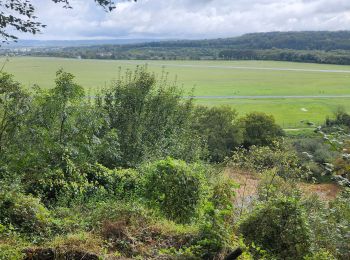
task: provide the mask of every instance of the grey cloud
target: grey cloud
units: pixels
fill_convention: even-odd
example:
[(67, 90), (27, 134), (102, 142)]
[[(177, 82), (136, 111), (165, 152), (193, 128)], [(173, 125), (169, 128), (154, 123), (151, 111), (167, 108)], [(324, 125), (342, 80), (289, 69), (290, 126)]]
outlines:
[(34, 0), (38, 7), (38, 16), (49, 26), (39, 38), (64, 39), (93, 38), (112, 38), (116, 37), (125, 38), (155, 37), (160, 38), (201, 38), (228, 37), (250, 32), (301, 30), (333, 30), (350, 29), (350, 0), (344, 0), (224, 0), (140, 0), (136, 3), (128, 2), (121, 2), (116, 10), (111, 13), (106, 13), (95, 5), (93, 0), (74, 0), (72, 3), (74, 10), (65, 10), (47, 0)]

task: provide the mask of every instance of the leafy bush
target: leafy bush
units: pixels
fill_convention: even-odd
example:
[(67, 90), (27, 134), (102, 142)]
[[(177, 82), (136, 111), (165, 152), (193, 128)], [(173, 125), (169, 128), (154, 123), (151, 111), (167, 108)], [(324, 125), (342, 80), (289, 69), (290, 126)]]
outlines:
[(303, 139), (298, 139), (293, 142), (293, 144), (297, 151), (304, 160), (310, 158), (305, 158), (305, 152), (306, 152), (312, 156), (312, 160), (318, 163), (328, 163), (332, 162), (337, 154), (336, 152), (332, 151), (331, 147), (327, 144), (325, 144), (321, 138), (307, 138)]
[(114, 195), (121, 199), (126, 198), (130, 199), (140, 190), (142, 183), (142, 179), (138, 171), (134, 169), (119, 169), (111, 170), (97, 163), (94, 165), (85, 165), (84, 170), (87, 179), (91, 186), (97, 188), (102, 188), (106, 190), (110, 195)]
[(304, 202), (306, 208), (309, 216), (309, 221), (312, 231), (312, 249), (315, 254), (321, 249), (341, 260), (349, 259), (350, 255), (350, 193), (349, 189), (345, 189), (334, 201), (330, 202), (328, 206), (325, 203), (314, 198), (310, 198)]
[(314, 254), (306, 256), (304, 259), (305, 260), (336, 260), (336, 258), (330, 253), (326, 251), (322, 250), (320, 250), (320, 251)]
[(106, 112), (110, 123), (109, 128), (115, 130), (119, 138), (119, 144), (121, 156), (121, 167), (134, 167), (139, 165), (144, 161), (151, 160), (155, 160), (169, 156), (189, 161), (197, 159), (201, 152), (201, 145), (198, 139), (191, 133), (192, 111), (193, 107), (192, 100), (184, 100), (182, 91), (176, 85), (167, 83), (165, 78), (161, 78), (157, 81), (155, 75), (147, 71), (147, 67), (143, 66), (137, 68), (134, 72), (128, 71), (122, 79), (115, 81), (113, 87), (105, 91), (100, 105)]
[(129, 199), (134, 198), (135, 195), (140, 195), (143, 184), (142, 182), (142, 178), (138, 171), (133, 169), (121, 169), (119, 170), (113, 170), (112, 173), (113, 178), (115, 183), (114, 192), (117, 197), (121, 199)]
[(220, 162), (232, 155), (232, 151), (241, 144), (243, 140), (242, 131), (236, 119), (237, 115), (236, 111), (229, 107), (225, 106), (208, 108), (208, 107), (199, 106), (195, 108), (193, 127), (195, 132), (204, 139), (208, 147), (209, 155), (209, 159), (213, 162)]
[(50, 225), (51, 221), (50, 213), (40, 202), (40, 200), (31, 196), (25, 195), (15, 190), (8, 190), (0, 190), (0, 223), (7, 226), (13, 226), (16, 230), (30, 234), (41, 234), (47, 231), (47, 229)]
[(275, 123), (273, 116), (270, 116), (263, 113), (257, 112), (253, 112), (248, 114), (240, 120), (243, 128), (244, 128), (243, 139), (244, 137), (244, 146), (249, 147), (253, 145), (260, 146), (268, 146), (273, 145), (273, 142), (285, 135), (281, 127)]
[(1, 243), (0, 244), (0, 259), (3, 260), (22, 260), (24, 259), (24, 255), (21, 251), (20, 249), (19, 249), (15, 246), (7, 244)]
[(278, 176), (278, 171), (275, 169), (265, 171), (259, 183), (258, 188), (258, 201), (267, 201), (272, 198), (277, 198), (285, 196), (301, 197), (301, 192), (298, 188), (296, 182), (292, 179), (286, 179)]
[(275, 143), (275, 147), (262, 147), (252, 146), (249, 150), (243, 149), (238, 149), (233, 155), (231, 159), (228, 163), (231, 166), (242, 168), (251, 169), (261, 173), (267, 170), (275, 168), (279, 176), (286, 178), (307, 177), (309, 170), (302, 166), (296, 153), (295, 153), (286, 147), (285, 148), (283, 143)]
[[(282, 198), (273, 199), (263, 204), (259, 204), (254, 211), (243, 220), (239, 227), (240, 231), (244, 237), (246, 243), (265, 250), (272, 256), (276, 257), (279, 259), (301, 259), (309, 253), (310, 249), (310, 231), (307, 223), (307, 219), (303, 208), (298, 200), (292, 197), (280, 197)], [(259, 254), (256, 250), (255, 254)]]
[(30, 176), (26, 177), (27, 180), (24, 184), (26, 192), (30, 193), (37, 196), (40, 196), (45, 204), (55, 203), (59, 200), (64, 200), (69, 206), (71, 200), (78, 199), (83, 199), (87, 192), (93, 189), (87, 180), (85, 175), (80, 171), (68, 157), (66, 157), (63, 162), (62, 168), (50, 169), (46, 169), (42, 172), (39, 172)]
[(325, 125), (327, 127), (336, 126), (340, 126), (340, 125), (350, 128), (350, 115), (347, 113), (345, 111), (341, 106), (335, 113), (335, 119), (333, 119), (327, 118)]
[(293, 140), (293, 146), (297, 153), (301, 163), (310, 170), (310, 176), (313, 180), (324, 181), (330, 180), (331, 174), (330, 170), (328, 165), (331, 165), (337, 156), (339, 156), (339, 152), (335, 151), (329, 144), (324, 142), (324, 140), (319, 137), (309, 137), (307, 138), (302, 138)]
[(226, 176), (219, 176), (212, 185), (211, 189), (211, 193), (205, 207), (204, 214), (201, 221), (200, 228), (200, 239), (197, 243), (201, 249), (196, 251), (201, 252), (201, 257), (205, 259), (212, 259), (221, 253), (227, 253), (228, 250), (232, 249), (233, 239), (233, 216), (234, 210), (233, 204), (235, 193), (234, 189), (238, 187), (233, 181), (233, 180)]
[(167, 158), (150, 164), (144, 168), (145, 180), (145, 186), (144, 195), (151, 206), (160, 210), (166, 217), (179, 223), (189, 223), (193, 217), (196, 216), (203, 200), (206, 187), (206, 183), (204, 178), (205, 170), (200, 164), (187, 164), (183, 161), (175, 160), (171, 158)]

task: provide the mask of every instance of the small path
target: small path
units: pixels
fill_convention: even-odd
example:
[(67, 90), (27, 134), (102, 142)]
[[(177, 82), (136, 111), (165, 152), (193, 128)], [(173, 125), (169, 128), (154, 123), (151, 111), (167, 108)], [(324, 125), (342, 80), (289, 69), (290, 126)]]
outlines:
[(287, 131), (292, 131), (290, 132), (294, 131), (307, 130), (315, 130), (315, 126), (314, 128), (306, 128), (300, 127), (302, 128), (286, 128), (282, 130)]
[(350, 98), (350, 95), (307, 95), (291, 96), (287, 95), (273, 96), (266, 95), (248, 96), (233, 96), (227, 95), (229, 96), (185, 96), (184, 98), (205, 99), (307, 99), (311, 98), (320, 99), (327, 99), (346, 98)]
[[(150, 62), (146, 61), (141, 62), (139, 61), (119, 61), (119, 63), (140, 65), (147, 64), (152, 66), (171, 67), (178, 67), (199, 68), (203, 68), (224, 69), (247, 70), (253, 70), (276, 71), (285, 71), (302, 72), (306, 72), (329, 73), (350, 73), (350, 70), (341, 70), (314, 69), (294, 68), (272, 67), (260, 67), (242, 66), (238, 66), (216, 65), (208, 65), (186, 64), (182, 64), (160, 63), (155, 63), (151, 61)], [(107, 60), (106, 60), (106, 62), (111, 62)]]

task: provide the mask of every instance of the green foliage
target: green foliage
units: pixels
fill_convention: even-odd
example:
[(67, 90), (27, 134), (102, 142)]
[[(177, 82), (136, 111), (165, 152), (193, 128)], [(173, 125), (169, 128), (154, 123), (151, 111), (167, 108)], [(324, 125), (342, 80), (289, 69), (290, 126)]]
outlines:
[(145, 185), (144, 196), (152, 207), (159, 209), (166, 217), (179, 223), (189, 223), (194, 217), (198, 215), (201, 206), (205, 197), (206, 188), (205, 175), (205, 170), (203, 166), (199, 164), (187, 164), (183, 161), (168, 158), (150, 164), (143, 168), (143, 173), (145, 176)]
[(306, 152), (312, 155), (312, 160), (320, 164), (326, 163), (330, 163), (334, 160), (336, 155), (337, 155), (331, 148), (328, 144), (325, 144), (321, 138), (313, 138), (309, 137), (309, 138), (298, 139), (293, 142), (293, 144), (302, 159), (306, 160), (310, 158), (306, 158), (305, 153)]
[(24, 257), (24, 255), (18, 247), (11, 245), (3, 243), (0, 243), (0, 259), (3, 260), (22, 260)]
[(277, 169), (275, 169), (265, 171), (259, 183), (258, 188), (258, 201), (267, 201), (272, 198), (277, 198), (285, 196), (290, 197), (301, 198), (301, 193), (296, 184), (295, 179), (289, 177), (287, 178), (279, 177)]
[(321, 138), (317, 137), (310, 137), (308, 138), (302, 138), (293, 140), (293, 146), (297, 153), (301, 163), (306, 167), (310, 169), (310, 176), (314, 180), (323, 181), (330, 180), (331, 173), (326, 165), (331, 165), (339, 154), (336, 150), (335, 152), (332, 147), (328, 144), (324, 142)]
[(330, 202), (328, 206), (324, 203), (314, 198), (307, 199), (304, 203), (308, 212), (310, 225), (312, 231), (312, 251), (316, 254), (321, 248), (338, 259), (344, 260), (350, 258), (350, 240), (349, 236), (350, 232), (350, 194), (349, 189), (345, 189), (334, 201)]
[(112, 173), (114, 179), (115, 185), (114, 192), (118, 198), (123, 199), (127, 199), (129, 200), (135, 198), (135, 196), (140, 196), (141, 191), (143, 183), (142, 182), (142, 178), (141, 174), (137, 171), (133, 169), (123, 169), (119, 170), (114, 170)]
[(292, 150), (287, 147), (282, 143), (275, 143), (275, 147), (262, 147), (252, 146), (249, 150), (245, 149), (239, 149), (235, 151), (231, 159), (228, 163), (231, 166), (247, 169), (254, 170), (260, 173), (264, 173), (266, 170), (276, 169), (277, 173), (280, 177), (287, 178), (293, 178), (308, 177), (309, 170), (305, 167), (303, 167), (296, 153)]
[(321, 250), (321, 251), (314, 253), (316, 254), (306, 256), (304, 259), (305, 260), (336, 260), (336, 258), (330, 253), (326, 251)]
[(344, 125), (349, 115), (347, 114), (340, 108), (336, 113), (336, 120), (330, 120), (329, 118), (324, 126), (320, 126), (315, 129), (315, 133), (316, 133), (323, 137), (324, 143), (330, 146), (332, 150), (334, 150), (337, 156), (332, 163), (326, 164), (326, 170), (339, 184), (346, 187), (350, 187), (350, 135), (350, 131), (348, 126)]
[(337, 126), (342, 126), (350, 128), (350, 116), (344, 109), (344, 108), (339, 107), (335, 113), (335, 118), (333, 119), (327, 118), (325, 125), (326, 127)]
[(29, 109), (29, 95), (22, 89), (20, 84), (14, 81), (13, 76), (2, 72), (0, 72), (0, 154), (2, 157), (7, 150), (11, 147), (11, 143), (17, 138), (18, 132), (21, 126), (24, 126), (23, 120)]
[(240, 231), (244, 237), (245, 241), (248, 245), (252, 244), (265, 250), (271, 255), (280, 259), (301, 259), (309, 253), (310, 249), (310, 231), (305, 212), (299, 200), (292, 197), (281, 197), (276, 199), (272, 199), (266, 203), (258, 205), (251, 214), (246, 217), (239, 226)]
[(200, 144), (196, 137), (191, 134), (191, 120), (192, 100), (185, 101), (181, 98), (183, 93), (174, 85), (168, 85), (166, 78), (162, 79), (157, 83), (155, 76), (147, 71), (147, 67), (138, 67), (134, 72), (128, 71), (124, 78), (116, 81), (111, 89), (107, 90), (105, 94), (102, 105), (109, 117), (110, 127), (116, 130), (119, 138), (121, 155), (122, 161), (120, 166), (129, 167), (134, 167), (138, 165), (143, 161), (162, 158), (169, 156), (188, 161), (198, 159), (200, 152)]
[[(263, 174), (258, 190), (258, 205), (241, 223), (239, 229), (254, 256), (269, 259), (303, 259), (328, 258), (349, 259), (349, 196), (346, 192), (327, 206), (309, 201), (300, 202), (302, 196), (294, 183), (287, 180), (306, 176), (309, 169), (302, 164), (303, 160), (284, 142), (275, 142), (283, 135), (270, 116), (256, 113), (250, 114), (241, 120), (241, 125), (237, 125), (235, 111), (226, 107), (216, 108), (194, 108), (191, 100), (183, 100), (181, 91), (167, 84), (165, 73), (160, 82), (144, 68), (138, 68), (135, 73), (129, 72), (94, 102), (87, 100), (83, 89), (75, 83), (73, 75), (58, 70), (55, 88), (45, 91), (37, 87), (30, 95), (6, 74), (0, 74), (0, 123), (4, 122), (0, 145), (0, 256), (9, 259), (18, 257), (19, 252), (10, 240), (18, 235), (22, 239), (32, 239), (38, 245), (49, 237), (65, 248), (73, 248), (68, 243), (76, 243), (77, 247), (86, 250), (96, 244), (96, 254), (102, 255), (106, 252), (113, 252), (115, 256), (157, 258), (162, 252), (167, 256), (211, 259), (223, 257), (235, 245), (234, 184), (230, 177), (217, 173), (209, 174), (210, 166), (197, 162), (198, 158), (204, 158), (208, 149), (211, 161), (218, 162), (232, 155), (229, 165), (251, 169)], [(318, 163), (325, 163), (333, 158), (326, 145), (319, 145), (314, 141), (301, 140), (296, 146), (313, 153)], [(242, 142), (243, 129), (248, 149), (237, 148)], [(343, 142), (342, 149), (349, 148)]]
[(4, 225), (13, 227), (15, 230), (29, 234), (43, 234), (49, 230), (47, 230), (50, 225), (51, 221), (50, 212), (41, 204), (39, 199), (31, 196), (25, 195), (16, 190), (9, 190), (4, 187), (0, 191), (0, 223)]
[(195, 132), (204, 139), (208, 148), (210, 161), (215, 162), (222, 162), (227, 157), (231, 156), (233, 149), (239, 146), (243, 142), (242, 132), (236, 119), (237, 115), (236, 111), (231, 108), (226, 106), (209, 108), (207, 107), (198, 106), (195, 110), (193, 127)]
[(138, 171), (133, 169), (119, 169), (111, 170), (99, 164), (93, 165), (87, 165), (84, 169), (86, 176), (87, 180), (93, 187), (100, 188), (102, 187), (104, 190), (120, 199), (126, 199), (130, 200), (136, 195), (140, 195), (141, 190), (142, 186), (142, 178)]
[(228, 176), (217, 176), (217, 178), (212, 185), (211, 190), (211, 194), (204, 208), (204, 214), (200, 226), (200, 240), (196, 243), (200, 247), (199, 251), (202, 258), (207, 259), (213, 259), (221, 253), (226, 253), (232, 249), (234, 233), (233, 226), (233, 203), (235, 195), (234, 189), (238, 187)]
[(276, 124), (273, 116), (270, 116), (263, 113), (258, 112), (254, 112), (248, 114), (240, 120), (243, 128), (244, 128), (244, 135), (243, 133), (244, 143), (245, 147), (249, 147), (253, 145), (260, 146), (268, 146), (273, 145), (274, 141), (278, 140), (281, 137), (285, 135), (281, 127)]

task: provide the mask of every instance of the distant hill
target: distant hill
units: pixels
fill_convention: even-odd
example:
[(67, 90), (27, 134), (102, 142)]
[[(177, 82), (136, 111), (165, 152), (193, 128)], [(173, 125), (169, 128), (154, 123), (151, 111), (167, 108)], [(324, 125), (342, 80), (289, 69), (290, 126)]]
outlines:
[(17, 55), (50, 56), (89, 59), (147, 59), (151, 60), (168, 59), (190, 59), (194, 60), (205, 59), (248, 60), (271, 60), (322, 63), (350, 65), (350, 31), (306, 31), (302, 32), (275, 32), (246, 34), (238, 37), (213, 39), (195, 40), (174, 40), (146, 42), (116, 43), (105, 42), (102, 44), (95, 44), (83, 45), (57, 48), (36, 48), (28, 50), (12, 52), (12, 54)]
[(306, 50), (322, 50), (326, 51), (335, 50), (350, 50), (350, 31), (338, 31), (334, 32), (324, 31), (304, 31), (302, 32), (278, 32), (256, 33), (246, 34), (242, 36), (231, 38), (200, 40), (185, 40), (177, 41), (155, 42), (146, 43), (137, 45), (139, 47), (194, 47), (217, 48), (251, 49), (263, 49), (263, 50), (276, 48), (281, 49)]
[(142, 43), (153, 42), (155, 39), (101, 39), (99, 40), (20, 40), (17, 42), (12, 42), (8, 44), (1, 46), (2, 49), (14, 48), (33, 47), (31, 48), (40, 47), (46, 48), (51, 47), (71, 47), (90, 46), (103, 45), (107, 44), (112, 45), (118, 45), (131, 44)]

